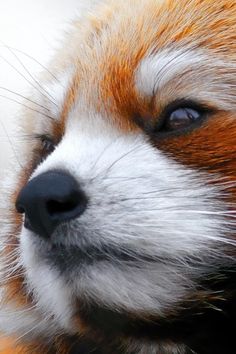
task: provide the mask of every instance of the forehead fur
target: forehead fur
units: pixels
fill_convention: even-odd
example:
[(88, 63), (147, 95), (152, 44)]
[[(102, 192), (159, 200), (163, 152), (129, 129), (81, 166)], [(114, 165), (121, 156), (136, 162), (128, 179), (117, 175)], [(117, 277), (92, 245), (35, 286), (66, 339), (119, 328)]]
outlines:
[[(205, 186), (206, 176), (194, 170), (189, 170), (171, 160), (171, 154), (181, 163), (210, 170), (235, 179), (235, 118), (232, 112), (220, 112), (213, 126), (211, 118), (205, 126), (186, 137), (177, 137), (165, 142), (155, 141), (156, 150), (145, 137), (127, 136), (109, 128), (105, 117), (119, 123), (123, 129), (135, 129), (130, 117), (136, 114), (156, 117), (162, 106), (181, 96), (191, 95), (220, 108), (231, 111), (236, 108), (236, 69), (235, 39), (236, 27), (236, 0), (107, 0), (78, 21), (69, 35), (63, 48), (49, 70), (57, 75), (60, 83), (48, 80), (58, 107), (50, 110), (54, 122), (54, 115), (68, 126), (67, 132), (53, 153), (34, 172), (42, 173), (54, 168), (64, 168), (80, 181), (86, 182), (87, 193), (95, 197), (87, 219), (79, 218), (85, 229), (86, 242), (91, 236), (91, 244), (109, 241), (127, 251), (127, 240), (134, 249), (155, 256), (161, 254), (168, 255), (170, 264), (162, 271), (162, 263), (157, 273), (156, 269), (142, 267), (123, 272), (105, 264), (104, 269), (95, 266), (82, 284), (76, 282), (74, 292), (86, 294), (106, 306), (129, 309), (139, 312), (146, 311), (152, 312), (158, 298), (152, 288), (154, 283), (159, 287), (158, 292), (165, 307), (158, 309), (170, 308), (194, 283), (185, 284), (183, 274), (188, 278), (189, 266), (188, 260), (196, 258), (196, 254), (204, 255), (195, 262), (204, 274), (208, 260), (222, 262), (217, 249), (208, 251), (206, 239), (221, 240), (223, 234), (230, 231), (219, 213), (224, 206), (216, 202), (219, 191), (217, 186)], [(21, 233), (21, 254), (16, 276), (7, 288), (7, 297), (19, 300), (24, 306), (26, 302), (23, 283), (33, 287), (38, 305), (26, 321), (14, 311), (4, 326), (14, 333), (25, 323), (30, 337), (34, 331), (40, 336), (41, 332), (52, 335), (60, 321), (63, 326), (69, 329), (70, 305), (72, 294), (58, 274), (49, 267), (40, 266), (39, 248), (32, 249), (34, 239), (30, 235)], [(17, 248), (14, 235), (19, 234), (22, 218), (12, 211), (11, 224), (17, 224), (17, 232), (9, 228), (10, 249), (6, 255), (11, 255)], [(32, 114), (32, 119), (27, 119), (27, 130), (40, 129), (48, 132), (49, 120), (44, 118), (43, 129)], [(83, 242), (80, 227), (77, 237), (61, 234), (63, 242)], [(38, 311), (42, 309), (53, 316), (44, 319), (38, 327)], [(28, 271), (28, 279), (19, 277), (23, 261)], [(23, 170), (21, 185), (25, 184), (32, 171), (30, 166), (28, 172)], [(157, 200), (159, 209), (148, 218), (149, 206), (156, 207)], [(192, 219), (185, 217), (191, 207), (198, 212), (191, 214)], [(34, 146), (30, 145), (25, 156), (27, 161)], [(97, 124), (86, 124), (90, 118), (96, 120)], [(101, 178), (103, 170), (111, 179)], [(154, 187), (155, 198), (148, 198)], [(140, 194), (145, 196), (143, 202), (138, 201)], [(177, 214), (169, 213), (174, 205)], [(138, 235), (145, 238), (142, 242), (137, 241)], [(156, 229), (160, 237), (156, 243)], [(235, 201), (236, 192), (232, 191), (232, 197)], [(64, 131), (60, 127), (58, 136)], [(188, 298), (189, 307), (192, 300)]]
[[(62, 53), (60, 60), (65, 68), (66, 64), (74, 67), (70, 88), (65, 95), (65, 101), (62, 115), (65, 119), (77, 98), (82, 97), (97, 110), (104, 110), (123, 117), (128, 117), (136, 111), (146, 114), (150, 111), (150, 102), (139, 89), (135, 75), (143, 60), (151, 57), (158, 61), (166, 55), (163, 62), (166, 71), (170, 70), (176, 64), (172, 57), (179, 53), (178, 62), (185, 62), (185, 66), (178, 64), (173, 76), (182, 75), (182, 83), (184, 90), (179, 95), (185, 96), (193, 87), (186, 87), (186, 83), (193, 82), (197, 88), (206, 86), (199, 98), (216, 104), (219, 98), (227, 103), (223, 108), (229, 109), (234, 102), (235, 92), (222, 95), (225, 89), (235, 90), (234, 80), (236, 69), (236, 43), (235, 39), (236, 27), (236, 2), (231, 0), (184, 0), (180, 1), (166, 0), (122, 0), (118, 1), (102, 2), (88, 17), (76, 23), (74, 31), (67, 40), (66, 50), (67, 54)], [(166, 66), (169, 57), (172, 65)], [(209, 98), (205, 96), (211, 87)], [(163, 70), (161, 66), (155, 70)], [(196, 84), (196, 77), (200, 81)], [(192, 92), (193, 97), (197, 92)], [(155, 76), (155, 72), (149, 74)]]

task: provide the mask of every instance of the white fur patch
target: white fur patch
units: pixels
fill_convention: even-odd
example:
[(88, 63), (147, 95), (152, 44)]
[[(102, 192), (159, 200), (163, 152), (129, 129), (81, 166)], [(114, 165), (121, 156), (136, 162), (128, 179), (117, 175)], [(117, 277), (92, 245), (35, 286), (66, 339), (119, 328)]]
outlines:
[(147, 55), (145, 59), (141, 62), (136, 72), (136, 87), (138, 91), (141, 95), (148, 96), (153, 96), (157, 94), (157, 90), (161, 90), (169, 83), (187, 70), (193, 70), (197, 68), (203, 64), (208, 58), (199, 50), (188, 50), (188, 48), (184, 49), (175, 49), (171, 50), (167, 49), (151, 55)]
[[(72, 320), (76, 310), (75, 305), (77, 299), (89, 301), (119, 312), (124, 310), (130, 313), (163, 316), (194, 292), (199, 277), (204, 277), (224, 256), (220, 246), (230, 242), (223, 236), (228, 229), (223, 215), (227, 209), (223, 202), (218, 201), (222, 191), (209, 182), (209, 176), (176, 163), (169, 156), (154, 148), (143, 134), (122, 134), (112, 124), (111, 117), (98, 115), (86, 101), (87, 91), (92, 89), (85, 80), (83, 88), (69, 115), (65, 135), (55, 150), (34, 172), (31, 178), (54, 169), (61, 169), (71, 174), (78, 182), (89, 198), (89, 206), (81, 216), (55, 231), (49, 243), (23, 227), (19, 236), (21, 244), (18, 265), (11, 264), (12, 258), (6, 259), (6, 267), (22, 266), (28, 291), (33, 297), (35, 309), (20, 308), (16, 310), (16, 304), (10, 303), (0, 308), (0, 330), (22, 336), (51, 336), (62, 331), (73, 334), (76, 329)], [(232, 77), (231, 72), (235, 66), (228, 65), (227, 75), (221, 70), (227, 67), (224, 61), (215, 60), (212, 68), (212, 58), (201, 51), (177, 49), (163, 51), (145, 58), (134, 75), (138, 92), (143, 96), (154, 96), (165, 105), (179, 98), (192, 98), (215, 103), (216, 107), (231, 110), (235, 107), (235, 85), (231, 87)], [(81, 250), (95, 248), (99, 252), (112, 247), (128, 256), (135, 255), (132, 261), (127, 261), (112, 254), (107, 258), (85, 265), (75, 262), (67, 269), (59, 270), (50, 254), (51, 244)], [(59, 117), (74, 72), (66, 69), (59, 79), (45, 84), (45, 88), (53, 97), (54, 103), (49, 100), (45, 103), (54, 119)], [(50, 119), (35, 118), (28, 126), (30, 132), (49, 133)], [(133, 343), (140, 354), (145, 352), (156, 353), (156, 343)], [(11, 235), (12, 225), (4, 224), (7, 218), (1, 211), (1, 234)], [(184, 347), (165, 348), (166, 353), (184, 353)], [(9, 189), (10, 195), (14, 190), (14, 184)], [(86, 61), (94, 57), (85, 56)], [(3, 210), (7, 206), (3, 200)], [(83, 43), (81, 49), (87, 46)], [(89, 78), (90, 72), (85, 73)]]
[[(216, 187), (208, 186), (204, 175), (183, 167), (153, 148), (143, 136), (139, 135), (122, 136), (113, 129), (99, 116), (73, 112), (69, 120), (65, 137), (53, 153), (37, 168), (32, 177), (53, 169), (62, 169), (73, 175), (91, 200), (88, 208), (80, 218), (70, 223), (62, 230), (54, 233), (50, 242), (74, 248), (95, 247), (99, 250), (110, 245), (124, 252), (133, 252), (154, 259), (151, 263), (138, 257), (131, 263), (120, 262), (113, 258), (82, 267), (78, 264), (69, 275), (65, 272), (64, 277), (70, 284), (69, 289), (60, 277), (56, 278), (57, 271), (44, 260), (43, 254), (48, 250), (48, 246), (36, 238), (24, 228), (21, 235), (23, 261), (29, 282), (28, 286), (33, 292), (41, 309), (56, 316), (68, 331), (70, 324), (69, 316), (73, 313), (73, 298), (87, 299), (101, 305), (119, 310), (127, 310), (137, 313), (152, 313), (161, 316), (189, 294), (194, 287), (196, 278), (207, 273), (208, 262), (214, 262), (219, 256), (217, 245), (223, 241), (223, 220), (217, 213), (221, 207), (220, 203), (216, 204), (215, 197), (219, 192)], [(188, 262), (194, 258), (194, 265)], [(80, 120), (75, 119), (79, 114)]]
[(177, 100), (192, 100), (200, 103), (211, 104), (220, 109), (231, 111), (236, 109), (235, 99), (236, 91), (234, 81), (236, 66), (234, 62), (227, 61), (222, 57), (216, 57), (212, 62), (212, 53), (204, 49), (195, 49), (187, 46), (180, 49), (174, 47), (160, 50), (154, 54), (147, 54), (145, 58), (140, 63), (134, 75), (134, 78), (137, 91), (141, 96), (155, 98), (156, 102), (164, 107), (168, 104)]
[(47, 91), (50, 95), (47, 105), (48, 108), (50, 113), (54, 119), (59, 119), (62, 111), (63, 105), (64, 102), (66, 98), (66, 94), (67, 94), (70, 87), (71, 82), (73, 79), (73, 74), (75, 70), (72, 65), (71, 67), (67, 69), (62, 73), (57, 75), (57, 79), (51, 80), (42, 85), (45, 90), (46, 93)]
[(58, 317), (53, 319), (54, 323), (57, 323), (56, 327), (66, 328), (68, 330), (72, 330), (69, 323), (71, 316), (72, 301), (70, 295), (70, 289), (65, 286), (63, 279), (62, 280), (58, 271), (47, 265), (42, 264), (40, 259), (37, 259), (37, 255), (32, 252), (32, 243), (34, 236), (28, 231), (29, 237), (23, 237), (22, 240), (21, 246), (23, 258), (23, 264), (25, 265), (38, 264), (37, 277), (34, 270), (31, 266), (27, 267), (26, 276), (26, 280), (29, 284), (29, 292), (32, 288), (37, 290), (33, 292), (34, 301), (41, 310), (41, 314), (48, 314), (48, 317), (58, 315)]

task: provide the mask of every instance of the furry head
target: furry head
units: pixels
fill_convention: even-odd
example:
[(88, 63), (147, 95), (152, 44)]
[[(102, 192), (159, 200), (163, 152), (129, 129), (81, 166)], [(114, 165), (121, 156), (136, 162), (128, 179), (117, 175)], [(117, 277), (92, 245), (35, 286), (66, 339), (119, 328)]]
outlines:
[(235, 274), (236, 130), (236, 2), (231, 0), (175, 0), (112, 0), (100, 2), (76, 22), (48, 69), (41, 78), (42, 93), (33, 92), (31, 97), (43, 107), (40, 112), (25, 112), (21, 124), (26, 140), (21, 152), (25, 165), (4, 189), (1, 229), (2, 255), (2, 304), (0, 312), (0, 330), (7, 335), (15, 336), (25, 352), (87, 353), (94, 349), (98, 353), (128, 353), (187, 354), (234, 353), (233, 323), (235, 319)]

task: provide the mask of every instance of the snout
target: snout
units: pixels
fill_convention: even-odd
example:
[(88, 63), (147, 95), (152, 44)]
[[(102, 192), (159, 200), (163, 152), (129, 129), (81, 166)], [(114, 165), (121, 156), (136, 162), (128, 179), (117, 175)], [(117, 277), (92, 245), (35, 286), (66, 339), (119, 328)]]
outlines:
[(25, 214), (25, 227), (41, 237), (50, 238), (56, 227), (63, 223), (76, 218), (83, 214), (87, 207), (88, 199), (86, 195), (77, 182), (74, 177), (67, 173), (62, 171), (53, 170), (42, 174), (29, 181), (21, 191), (18, 196), (16, 203), (16, 208), (19, 213)]

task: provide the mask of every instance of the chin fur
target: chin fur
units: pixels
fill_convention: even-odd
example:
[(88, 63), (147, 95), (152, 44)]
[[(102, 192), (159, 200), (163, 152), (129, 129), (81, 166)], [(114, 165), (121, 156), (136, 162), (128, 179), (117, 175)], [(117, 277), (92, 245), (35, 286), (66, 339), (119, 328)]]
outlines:
[[(12, 343), (13, 352), (34, 353), (160, 354), (233, 354), (235, 350), (233, 330), (235, 321), (235, 280), (236, 260), (235, 256), (236, 148), (236, 63), (235, 51), (236, 7), (233, 1), (175, 1), (140, 0), (118, 1), (82, 3), (81, 16), (67, 36), (46, 73), (40, 77), (41, 84), (53, 97), (53, 101), (32, 91), (32, 97), (48, 110), (40, 113), (24, 112), (21, 127), (23, 133), (33, 138), (25, 140), (21, 147), (22, 167), (17, 173), (10, 173), (1, 190), (0, 224), (1, 246), (1, 284), (0, 330)], [(49, 173), (71, 176), (87, 197), (86, 208), (80, 216), (60, 223), (50, 234), (36, 232), (25, 216), (16, 211), (15, 203), (23, 187)], [(193, 109), (201, 108), (203, 119), (192, 127), (166, 133), (159, 129), (168, 113), (186, 107)]]

